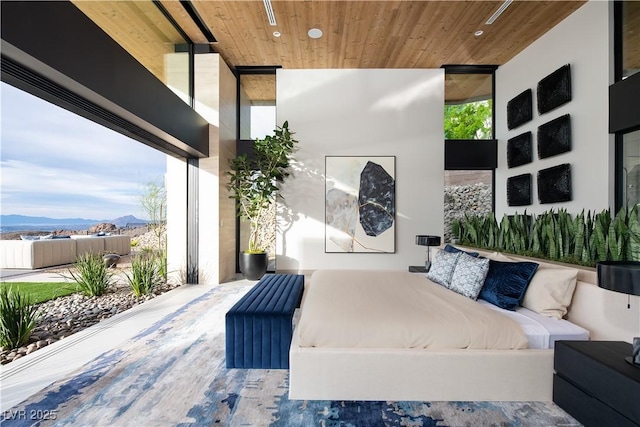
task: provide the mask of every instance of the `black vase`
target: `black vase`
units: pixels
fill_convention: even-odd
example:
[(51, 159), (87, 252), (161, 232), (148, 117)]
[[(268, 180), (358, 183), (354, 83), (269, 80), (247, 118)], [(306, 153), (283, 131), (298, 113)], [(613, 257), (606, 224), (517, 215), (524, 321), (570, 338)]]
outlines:
[(268, 253), (249, 253), (241, 252), (239, 260), (240, 270), (247, 280), (259, 280), (266, 273), (268, 266)]

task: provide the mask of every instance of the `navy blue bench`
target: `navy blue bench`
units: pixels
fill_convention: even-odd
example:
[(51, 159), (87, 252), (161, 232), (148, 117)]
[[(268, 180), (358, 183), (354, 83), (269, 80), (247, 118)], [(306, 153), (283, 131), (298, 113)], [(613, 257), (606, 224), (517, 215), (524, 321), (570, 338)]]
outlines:
[(292, 320), (295, 309), (300, 306), (304, 288), (304, 275), (274, 274), (265, 276), (226, 313), (226, 368), (289, 369), (289, 350), (293, 331)]

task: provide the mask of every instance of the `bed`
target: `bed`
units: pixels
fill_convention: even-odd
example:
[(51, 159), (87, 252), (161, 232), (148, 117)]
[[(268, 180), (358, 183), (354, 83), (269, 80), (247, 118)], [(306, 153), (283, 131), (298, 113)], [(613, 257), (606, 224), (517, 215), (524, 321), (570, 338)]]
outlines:
[[(568, 315), (576, 295), (579, 307), (585, 305), (592, 296), (584, 297), (597, 289), (596, 296), (602, 296), (591, 271), (543, 263), (544, 268), (535, 273), (542, 278), (566, 276), (569, 286), (560, 293), (555, 282), (552, 289), (535, 288), (556, 295), (551, 299), (562, 302), (559, 313), (549, 316), (544, 298), (532, 301), (529, 308), (519, 307), (513, 311), (500, 308), (479, 299), (475, 301), (432, 282), (425, 275), (400, 271), (373, 271), (323, 270), (314, 272), (309, 280), (294, 333), (290, 353), (290, 373), (289, 398), (309, 400), (396, 400), (442, 401), (552, 401), (553, 355), (554, 341), (561, 339), (589, 339), (590, 330)], [(445, 326), (436, 328), (435, 337), (425, 334), (419, 319), (422, 315), (431, 321), (440, 318)], [(481, 334), (468, 335), (466, 329), (478, 329)], [(581, 317), (587, 310), (583, 306), (576, 311)], [(434, 304), (446, 309), (435, 311)]]

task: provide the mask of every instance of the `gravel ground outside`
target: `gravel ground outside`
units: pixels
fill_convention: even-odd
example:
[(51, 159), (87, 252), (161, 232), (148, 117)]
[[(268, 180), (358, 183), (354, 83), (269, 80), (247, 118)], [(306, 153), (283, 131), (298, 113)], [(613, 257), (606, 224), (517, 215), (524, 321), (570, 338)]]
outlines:
[[(39, 317), (34, 330), (28, 343), (24, 346), (17, 349), (0, 348), (0, 364), (4, 365), (56, 342), (64, 339), (93, 325), (140, 304), (179, 286), (179, 283), (167, 283), (155, 289), (153, 294), (137, 297), (133, 294), (125, 276), (131, 271), (131, 259), (146, 248), (157, 247), (158, 236), (152, 232), (136, 233), (131, 239), (135, 244), (130, 255), (123, 256), (112, 270), (114, 277), (113, 285), (104, 295), (97, 297), (88, 297), (78, 293), (54, 299), (37, 305)], [(69, 277), (72, 266), (61, 266), (47, 269), (47, 272), (60, 274)]]

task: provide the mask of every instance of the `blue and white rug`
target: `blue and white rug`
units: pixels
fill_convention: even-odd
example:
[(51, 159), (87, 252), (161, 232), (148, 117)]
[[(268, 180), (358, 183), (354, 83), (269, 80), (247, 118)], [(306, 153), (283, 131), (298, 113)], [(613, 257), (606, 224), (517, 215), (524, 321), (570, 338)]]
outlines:
[(578, 422), (552, 403), (530, 402), (376, 402), (292, 401), (288, 399), (288, 370), (228, 370), (225, 366), (224, 314), (250, 288), (231, 283), (221, 285), (160, 321), (119, 348), (102, 355), (65, 379), (53, 384), (2, 415), (3, 426), (225, 426), (409, 426), (578, 426)]

